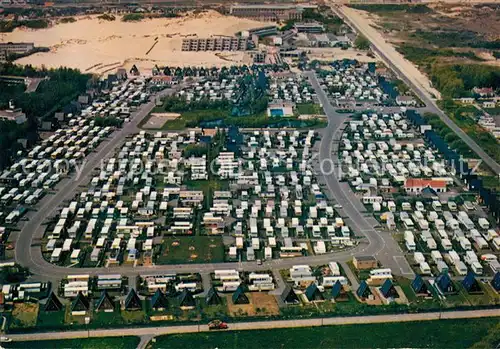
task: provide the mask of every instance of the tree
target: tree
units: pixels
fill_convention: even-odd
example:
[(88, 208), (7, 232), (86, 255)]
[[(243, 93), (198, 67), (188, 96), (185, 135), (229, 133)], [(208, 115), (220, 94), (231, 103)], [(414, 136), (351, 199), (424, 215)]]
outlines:
[(356, 39), (354, 45), (357, 49), (362, 50), (368, 50), (370, 47), (370, 42), (366, 37), (361, 34), (359, 34)]

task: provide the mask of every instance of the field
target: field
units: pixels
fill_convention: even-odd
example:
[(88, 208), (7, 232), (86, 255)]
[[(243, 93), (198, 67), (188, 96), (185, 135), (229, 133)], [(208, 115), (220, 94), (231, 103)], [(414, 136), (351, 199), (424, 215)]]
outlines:
[(57, 340), (35, 341), (31, 341), (12, 343), (1, 343), (6, 348), (27, 348), (38, 349), (61, 348), (84, 349), (117, 349), (124, 348), (122, 349), (136, 348), (140, 341), (138, 337), (133, 337), (116, 337), (94, 338), (85, 338), (75, 339)]
[(387, 38), (395, 44), (406, 54), (414, 54), (419, 56), (407, 57), (411, 60), (417, 59), (421, 63), (429, 58), (429, 51), (432, 61), (437, 58), (439, 62), (460, 61), (467, 61), (482, 62), (486, 64), (498, 65), (490, 50), (500, 50), (500, 44), (498, 43), (500, 28), (500, 12), (498, 7), (466, 6), (460, 6), (441, 4), (419, 5), (414, 6), (408, 5), (399, 6), (389, 5), (351, 5), (356, 9), (367, 11)]
[(302, 343), (308, 348), (395, 348), (400, 347), (439, 348), (467, 348), (480, 341), (488, 335), (488, 343), (493, 347), (500, 339), (500, 331), (498, 331), (498, 318), (491, 319), (459, 320), (426, 321), (409, 323), (398, 323), (334, 326), (328, 327), (283, 329), (213, 333), (203, 333), (161, 336), (152, 344), (152, 348), (179, 348), (189, 346), (193, 348), (257, 348), (296, 348), (298, 343)]
[(231, 316), (251, 316), (274, 315), (279, 315), (279, 308), (273, 295), (270, 295), (266, 292), (251, 292), (245, 293), (249, 299), (250, 304), (246, 304), (236, 305), (232, 303), (231, 294), (226, 299), (228, 306), (228, 311)]
[(161, 253), (157, 260), (157, 264), (172, 264), (195, 263), (213, 263), (224, 262), (224, 249), (222, 239), (221, 237), (207, 237), (203, 236), (187, 237), (183, 236), (182, 238), (176, 238), (170, 237), (164, 238)]

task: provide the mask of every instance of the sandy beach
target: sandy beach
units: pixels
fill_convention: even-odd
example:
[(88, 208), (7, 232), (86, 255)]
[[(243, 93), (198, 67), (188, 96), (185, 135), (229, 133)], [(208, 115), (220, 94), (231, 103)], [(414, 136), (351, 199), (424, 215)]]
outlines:
[(135, 63), (143, 73), (149, 71), (156, 65), (185, 66), (219, 66), (235, 64), (249, 64), (249, 58), (242, 52), (181, 52), (181, 40), (186, 37), (233, 36), (236, 32), (262, 26), (268, 23), (221, 15), (213, 10), (198, 14), (191, 14), (178, 18), (166, 18), (146, 19), (140, 22), (122, 22), (119, 17), (114, 21), (103, 21), (94, 16), (76, 17), (77, 21), (73, 23), (58, 24), (42, 30), (16, 29), (13, 33), (0, 33), (0, 42), (34, 42), (36, 46), (50, 47), (50, 52), (35, 54), (15, 61), (21, 64), (31, 64), (35, 66), (57, 67), (64, 66), (77, 68), (84, 72), (90, 72), (102, 74), (122, 66), (129, 68)]

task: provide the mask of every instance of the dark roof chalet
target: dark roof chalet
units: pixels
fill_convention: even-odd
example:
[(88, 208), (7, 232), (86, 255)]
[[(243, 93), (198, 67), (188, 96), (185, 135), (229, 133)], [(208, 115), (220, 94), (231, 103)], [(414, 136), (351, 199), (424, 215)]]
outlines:
[(126, 298), (124, 304), (126, 310), (141, 310), (142, 308), (142, 303), (139, 297), (136, 292), (133, 288), (131, 288), (129, 293)]
[(357, 290), (356, 293), (360, 298), (366, 298), (372, 294), (372, 293), (368, 285), (364, 279), (363, 281), (361, 281), (360, 285)]
[(491, 282), (492, 287), (498, 292), (500, 292), (500, 272), (496, 272)]
[(195, 300), (190, 291), (186, 289), (184, 289), (179, 296), (179, 306), (182, 307), (194, 307), (196, 304)]
[(96, 311), (114, 310), (114, 301), (112, 297), (110, 296), (106, 290), (104, 290), (96, 303), (95, 308)]
[(206, 294), (205, 300), (207, 305), (218, 305), (222, 303), (222, 301), (215, 288), (215, 287), (212, 286), (208, 291), (207, 296)]
[(413, 290), (416, 294), (421, 294), (428, 293), (428, 289), (424, 279), (419, 275), (417, 274), (414, 280), (412, 281), (411, 286)]
[(341, 295), (343, 288), (340, 282), (340, 281), (337, 280), (335, 284), (333, 286), (331, 291), (331, 295), (334, 299)]
[(287, 284), (281, 296), (282, 301), (286, 304), (298, 304), (301, 302), (300, 301), (297, 295), (291, 286)]
[(156, 309), (164, 309), (168, 307), (168, 302), (167, 298), (163, 292), (159, 289), (157, 289), (155, 293), (152, 297), (150, 303), (151, 304), (151, 308)]
[(49, 312), (58, 311), (62, 310), (63, 306), (59, 299), (58, 298), (54, 293), (55, 292), (51, 292), (46, 302), (44, 307), (44, 311)]
[(244, 292), (244, 288), (242, 284), (239, 285), (237, 289), (233, 294), (232, 297), (233, 304), (248, 304), (250, 303), (248, 298), (245, 294)]
[(84, 311), (88, 311), (90, 308), (90, 304), (88, 298), (82, 294), (81, 290), (73, 302), (72, 301), (71, 307), (71, 311), (73, 312)]
[(447, 273), (442, 273), (436, 278), (435, 282), (440, 291), (444, 293), (449, 293), (454, 292), (454, 287), (452, 282), (451, 279)]
[(466, 276), (462, 281), (462, 285), (467, 292), (472, 293), (482, 292), (482, 290), (479, 284), (479, 283), (475, 277), (473, 272), (469, 272)]
[(382, 286), (380, 287), (380, 291), (385, 298), (398, 298), (398, 294), (391, 279), (386, 279)]
[(313, 283), (307, 287), (305, 291), (305, 295), (310, 302), (313, 301), (317, 301), (324, 300), (324, 298), (320, 291), (315, 283)]

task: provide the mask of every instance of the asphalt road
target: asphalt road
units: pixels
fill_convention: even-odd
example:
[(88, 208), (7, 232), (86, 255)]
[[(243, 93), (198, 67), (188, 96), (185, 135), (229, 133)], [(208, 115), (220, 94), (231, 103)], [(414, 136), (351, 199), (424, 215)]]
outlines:
[[(500, 316), (500, 309), (489, 309), (485, 310), (479, 310), (425, 313), (380, 315), (366, 316), (340, 317), (297, 320), (283, 320), (229, 323), (229, 329), (223, 331), (255, 330), (285, 328), (314, 327), (322, 326), (349, 325), (380, 323), (424, 321), (447, 319), (460, 319), (473, 318), (496, 317)], [(105, 337), (140, 336), (142, 340), (140, 345), (144, 345), (147, 339), (155, 336), (171, 334), (209, 332), (208, 325), (186, 325), (181, 326), (144, 327), (130, 328), (110, 329), (52, 332), (21, 334), (14, 334), (7, 336), (15, 342), (20, 341), (49, 340), (55, 340), (76, 338)]]
[(443, 112), (437, 105), (434, 99), (425, 88), (416, 82), (404, 68), (404, 64), (398, 64), (398, 62), (405, 61), (404, 57), (380, 36), (376, 30), (360, 18), (352, 16), (345, 12), (343, 6), (339, 6), (333, 5), (332, 8), (340, 17), (356, 31), (363, 34), (371, 43), (372, 50), (379, 55), (386, 65), (394, 71), (398, 77), (411, 87), (415, 93), (426, 105), (428, 111), (439, 116), (441, 120), (463, 140), (479, 157), (495, 174), (500, 174), (500, 165), (491, 157), (470, 137)]

